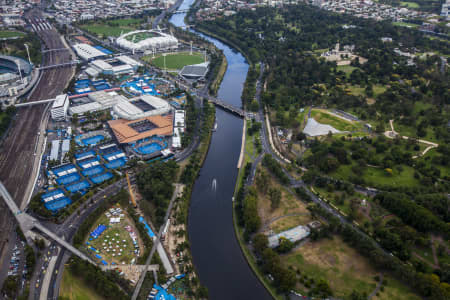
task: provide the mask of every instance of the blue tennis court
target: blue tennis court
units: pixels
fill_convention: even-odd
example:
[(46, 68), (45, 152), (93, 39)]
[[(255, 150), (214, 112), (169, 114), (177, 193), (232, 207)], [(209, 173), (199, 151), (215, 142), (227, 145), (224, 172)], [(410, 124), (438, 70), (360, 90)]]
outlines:
[(55, 174), (55, 175), (59, 177), (59, 176), (63, 176), (68, 174), (76, 172), (76, 170), (75, 165), (71, 164), (67, 164), (69, 165), (59, 166), (61, 167), (56, 167), (50, 170)]
[(104, 140), (104, 136), (102, 135), (97, 135), (92, 137), (81, 139), (81, 140), (84, 144), (85, 145), (95, 145), (101, 141)]
[(124, 158), (121, 158), (117, 159), (105, 164), (105, 167), (109, 169), (115, 169), (124, 166), (126, 163), (126, 159)]
[(87, 176), (90, 177), (101, 173), (105, 170), (104, 169), (101, 165), (96, 165), (98, 166), (91, 167), (86, 169), (82, 171), (83, 176)]
[(57, 178), (56, 180), (59, 185), (64, 185), (69, 184), (76, 181), (80, 180), (80, 175), (77, 173), (73, 173)]
[(111, 88), (111, 86), (107, 84), (102, 84), (94, 86), (97, 91), (99, 91), (109, 89)]
[(77, 160), (89, 157), (95, 156), (96, 152), (92, 150), (90, 151), (79, 153), (78, 153), (74, 155)]
[(113, 54), (113, 52), (101, 46), (98, 45), (93, 47), (99, 50), (104, 53), (104, 54), (109, 55)]
[(53, 212), (57, 211), (63, 208), (72, 203), (70, 199), (67, 197), (62, 197), (57, 200), (46, 203), (45, 204), (44, 206), (49, 210)]
[(106, 173), (95, 176), (89, 179), (93, 182), (93, 183), (98, 184), (103, 182), (112, 178), (113, 176), (110, 172), (106, 172)]
[(138, 153), (146, 155), (149, 154), (159, 151), (161, 151), (163, 147), (158, 143), (149, 143), (151, 144), (146, 144), (146, 145), (135, 148), (135, 149)]
[(67, 186), (65, 186), (66, 190), (67, 190), (72, 193), (78, 192), (78, 191), (86, 189), (90, 187), (90, 183), (86, 180), (84, 180)]

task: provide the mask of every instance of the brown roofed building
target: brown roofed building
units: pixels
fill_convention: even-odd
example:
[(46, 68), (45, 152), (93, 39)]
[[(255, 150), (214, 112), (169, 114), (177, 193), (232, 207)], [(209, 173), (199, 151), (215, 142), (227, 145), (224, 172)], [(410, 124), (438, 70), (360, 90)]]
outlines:
[(173, 122), (172, 115), (168, 115), (164, 116), (161, 115), (151, 116), (131, 121), (122, 119), (107, 121), (117, 139), (120, 144), (131, 144), (149, 137), (156, 136), (171, 136), (173, 133)]

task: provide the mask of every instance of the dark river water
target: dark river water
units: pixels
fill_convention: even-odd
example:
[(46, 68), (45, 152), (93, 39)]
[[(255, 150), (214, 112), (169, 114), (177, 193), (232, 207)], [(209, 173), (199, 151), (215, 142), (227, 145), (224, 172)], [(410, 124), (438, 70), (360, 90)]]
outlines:
[[(188, 231), (194, 263), (201, 282), (208, 288), (210, 299), (222, 299), (231, 300), (246, 299), (256, 300), (273, 299), (253, 273), (241, 251), (234, 231), (232, 213), (232, 198), (238, 172), (237, 166), (241, 145), (243, 120), (218, 108), (216, 113), (218, 128), (213, 134), (209, 151), (193, 190), (191, 202), (188, 226)], [(214, 44), (225, 53), (228, 63), (228, 68), (218, 93), (219, 98), (238, 107), (241, 107), (241, 96), (249, 65), (242, 55), (221, 42), (217, 40), (196, 32)], [(170, 22), (177, 26), (184, 26), (185, 14), (176, 14), (171, 17)], [(187, 9), (195, 0), (185, 0), (179, 9)]]

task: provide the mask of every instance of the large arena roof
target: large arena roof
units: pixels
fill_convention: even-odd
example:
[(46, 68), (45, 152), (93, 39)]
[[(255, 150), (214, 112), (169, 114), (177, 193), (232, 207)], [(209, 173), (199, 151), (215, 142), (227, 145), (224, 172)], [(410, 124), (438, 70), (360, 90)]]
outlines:
[(121, 119), (116, 120), (108, 121), (108, 123), (119, 143), (123, 144), (127, 143), (130, 144), (149, 137), (156, 136), (168, 136), (172, 135), (173, 131), (173, 124), (172, 115), (163, 116), (157, 115), (159, 116), (151, 116), (143, 118), (137, 120), (129, 121)]
[(174, 36), (164, 33), (158, 31), (150, 30), (141, 30), (137, 31), (133, 31), (125, 34), (117, 38), (116, 42), (120, 47), (131, 50), (149, 50), (156, 49), (154, 50), (164, 49), (177, 48), (178, 44), (178, 40)]
[(171, 108), (168, 102), (160, 98), (154, 96), (148, 95), (142, 95), (138, 98), (136, 98), (131, 101), (119, 101), (113, 108), (115, 114), (120, 118), (128, 120), (135, 120), (151, 116), (159, 115), (167, 113), (171, 111)]
[(20, 67), (20, 69), (24, 75), (28, 75), (32, 72), (32, 67), (28, 62), (21, 58), (17, 57), (10, 56), (0, 55), (0, 73), (18, 73)]

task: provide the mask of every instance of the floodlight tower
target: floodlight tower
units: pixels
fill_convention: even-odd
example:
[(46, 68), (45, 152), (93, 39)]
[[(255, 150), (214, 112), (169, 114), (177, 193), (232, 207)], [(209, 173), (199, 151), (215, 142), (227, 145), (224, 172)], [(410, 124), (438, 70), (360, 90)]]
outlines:
[(190, 55), (193, 55), (193, 43), (194, 42), (190, 41)]
[(19, 70), (20, 78), (23, 85), (23, 80), (21, 67), (20, 62), (19, 60), (15, 60), (16, 63), (18, 67), (18, 72)]
[(30, 57), (29, 48), (27, 44), (25, 43), (24, 45), (26, 49), (30, 65), (32, 65), (32, 63)]

